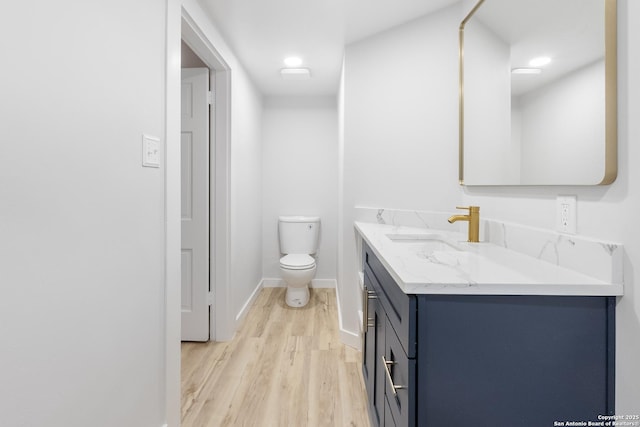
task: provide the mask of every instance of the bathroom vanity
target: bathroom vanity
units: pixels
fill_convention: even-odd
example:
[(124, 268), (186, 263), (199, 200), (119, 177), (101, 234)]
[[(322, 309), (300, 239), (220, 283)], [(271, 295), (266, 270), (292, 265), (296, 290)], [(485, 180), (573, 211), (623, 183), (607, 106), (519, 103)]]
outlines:
[(622, 286), (609, 283), (487, 243), (473, 244), (457, 241), (460, 235), (424, 230), (418, 233), (409, 229), (376, 224), (355, 223), (361, 242), (363, 292), (363, 372), (370, 405), (370, 417), (374, 426), (536, 426), (553, 426), (555, 421), (598, 421), (598, 415), (614, 414), (615, 296), (622, 294)]

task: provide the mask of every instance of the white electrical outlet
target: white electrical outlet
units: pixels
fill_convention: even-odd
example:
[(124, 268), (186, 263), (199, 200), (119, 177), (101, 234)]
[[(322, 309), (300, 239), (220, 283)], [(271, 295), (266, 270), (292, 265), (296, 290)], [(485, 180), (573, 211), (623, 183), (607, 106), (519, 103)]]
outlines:
[(573, 195), (569, 196), (557, 196), (557, 224), (556, 228), (559, 232), (571, 234), (576, 234), (576, 213), (577, 197)]

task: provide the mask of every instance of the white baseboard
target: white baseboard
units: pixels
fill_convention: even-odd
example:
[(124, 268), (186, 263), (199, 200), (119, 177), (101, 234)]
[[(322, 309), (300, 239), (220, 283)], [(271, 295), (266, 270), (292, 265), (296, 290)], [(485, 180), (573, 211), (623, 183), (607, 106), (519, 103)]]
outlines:
[(336, 287), (336, 292), (337, 306), (340, 338), (343, 344), (347, 345), (361, 351), (362, 344), (362, 340), (360, 334), (344, 329), (343, 325), (341, 305), (340, 304), (339, 289), (340, 288)]
[[(336, 279), (312, 279), (310, 288), (329, 288), (331, 289), (336, 288)], [(282, 279), (278, 278), (267, 278), (262, 280), (262, 287), (268, 288), (275, 287), (286, 287), (286, 285)]]
[(362, 338), (358, 334), (354, 334), (353, 332), (345, 330), (342, 328), (340, 328), (340, 338), (343, 344), (347, 345), (361, 352), (362, 342)]
[(335, 279), (313, 279), (311, 283), (311, 288), (319, 288), (334, 289), (338, 286)]
[(239, 325), (246, 316), (258, 295), (263, 286), (263, 279), (256, 287), (248, 299), (245, 303), (240, 311), (236, 316), (236, 325)]
[(285, 286), (283, 282), (282, 279), (270, 279), (266, 278), (268, 279), (262, 279), (262, 286), (265, 288), (286, 287)]

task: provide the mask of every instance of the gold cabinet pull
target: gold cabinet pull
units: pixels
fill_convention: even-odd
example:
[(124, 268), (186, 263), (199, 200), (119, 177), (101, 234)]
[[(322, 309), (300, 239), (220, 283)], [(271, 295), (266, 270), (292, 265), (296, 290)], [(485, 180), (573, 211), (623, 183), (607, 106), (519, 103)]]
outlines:
[(401, 389), (405, 389), (408, 387), (401, 385), (395, 385), (391, 376), (391, 372), (390, 371), (389, 366), (394, 365), (397, 363), (394, 361), (387, 361), (385, 357), (386, 356), (382, 356), (382, 360), (384, 365), (384, 369), (385, 369), (387, 379), (392, 388), (393, 396), (396, 397), (397, 395), (397, 390)]

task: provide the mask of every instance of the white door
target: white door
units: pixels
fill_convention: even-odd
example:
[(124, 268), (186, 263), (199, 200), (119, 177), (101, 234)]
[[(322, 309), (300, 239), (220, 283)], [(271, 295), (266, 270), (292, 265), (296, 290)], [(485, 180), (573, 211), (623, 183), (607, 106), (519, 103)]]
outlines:
[(181, 337), (183, 341), (209, 341), (209, 179), (209, 70), (205, 68), (182, 69), (181, 110), (181, 182), (182, 250), (181, 254), (182, 282), (182, 318)]

